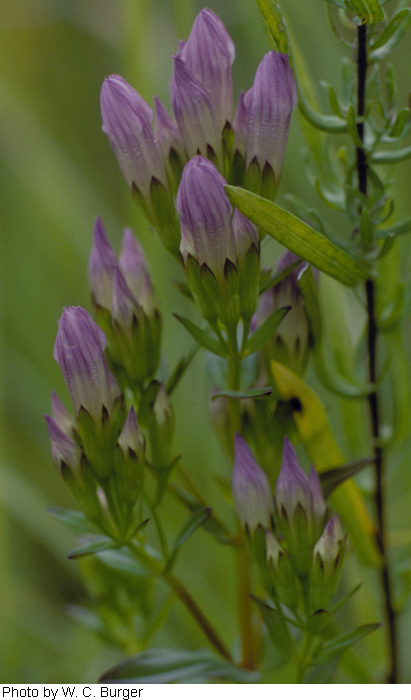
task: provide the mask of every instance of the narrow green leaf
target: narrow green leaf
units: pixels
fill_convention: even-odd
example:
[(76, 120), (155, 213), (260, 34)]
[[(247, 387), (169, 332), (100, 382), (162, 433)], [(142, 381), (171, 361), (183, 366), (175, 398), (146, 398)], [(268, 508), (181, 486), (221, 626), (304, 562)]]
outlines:
[(48, 512), (54, 517), (74, 531), (83, 534), (92, 532), (97, 534), (99, 531), (97, 527), (86, 519), (85, 515), (81, 512), (63, 508), (47, 508)]
[(136, 560), (126, 547), (123, 547), (118, 549), (107, 549), (96, 553), (96, 557), (108, 567), (116, 571), (135, 576), (154, 576), (153, 570), (143, 566), (143, 564)]
[(297, 281), (298, 287), (304, 299), (304, 309), (307, 316), (310, 328), (313, 344), (317, 345), (321, 342), (322, 336), (322, 326), (320, 306), (316, 281), (311, 267), (308, 264), (301, 272)]
[(384, 17), (383, 11), (378, 1), (379, 0), (345, 0), (345, 4), (348, 10), (352, 11), (363, 23), (374, 23), (383, 21)]
[(358, 584), (350, 591), (339, 600), (337, 602), (330, 610), (330, 614), (333, 615), (347, 603), (356, 593), (362, 586), (362, 582)]
[(265, 344), (271, 340), (279, 325), (291, 308), (291, 305), (277, 310), (270, 315), (263, 323), (248, 339), (246, 347), (246, 354), (249, 355), (261, 349)]
[(278, 52), (288, 54), (289, 52), (289, 41), (286, 26), (279, 6), (272, 1), (274, 0), (256, 0), (261, 14), (266, 24), (274, 44), (275, 48)]
[(284, 617), (279, 611), (266, 604), (263, 600), (251, 594), (251, 597), (257, 605), (267, 628), (270, 639), (277, 652), (282, 656), (289, 657), (295, 653), (295, 646)]
[(230, 200), (242, 213), (263, 230), (297, 255), (332, 277), (347, 285), (354, 285), (360, 280), (366, 277), (367, 271), (365, 267), (351, 257), (344, 251), (327, 239), (324, 235), (313, 229), (302, 221), (277, 205), (254, 194), (232, 186), (227, 185), (225, 188)]
[(176, 549), (180, 547), (194, 532), (197, 528), (201, 526), (210, 515), (212, 509), (205, 507), (203, 507), (194, 512), (188, 519), (181, 530), (176, 540), (174, 547)]
[(169, 397), (177, 386), (181, 380), (191, 363), (199, 348), (198, 344), (194, 345), (187, 355), (182, 357), (177, 364), (167, 383), (166, 388), (166, 392)]
[(376, 239), (384, 239), (388, 236), (399, 235), (405, 234), (411, 231), (411, 215), (405, 219), (387, 228), (378, 230), (376, 234)]
[[(388, 39), (385, 39), (381, 46), (375, 48), (374, 44), (369, 54), (369, 59), (370, 63), (374, 63), (379, 62), (386, 57), (390, 55), (401, 41), (407, 32), (411, 24), (411, 12), (409, 12), (409, 8), (405, 8), (405, 13), (400, 23), (395, 28), (395, 30)], [(400, 15), (404, 11), (404, 7), (398, 14)], [(395, 90), (395, 85), (389, 86)], [(390, 82), (392, 82), (390, 78), (388, 78)]]
[(214, 338), (208, 334), (202, 329), (188, 319), (174, 313), (175, 318), (182, 324), (198, 344), (212, 353), (223, 357), (227, 357), (227, 352), (218, 339)]
[(298, 259), (280, 271), (275, 273), (270, 273), (269, 271), (267, 275), (262, 275), (260, 279), (260, 284), (259, 293), (260, 295), (269, 289), (276, 286), (301, 264), (302, 260)]
[(410, 115), (410, 108), (404, 108), (397, 113), (395, 121), (389, 133), (389, 137), (394, 138), (399, 138), (402, 134), (406, 124), (409, 119)]
[(81, 557), (86, 556), (109, 549), (117, 548), (119, 545), (109, 537), (103, 536), (90, 536), (86, 539), (90, 540), (87, 543), (72, 550), (67, 556), (69, 559), (73, 559)]
[(411, 157), (411, 145), (402, 149), (395, 150), (377, 151), (371, 154), (370, 158), (373, 163), (378, 164), (386, 165), (401, 162)]
[(306, 119), (310, 123), (319, 130), (335, 134), (340, 134), (347, 133), (347, 124), (345, 119), (342, 119), (334, 115), (324, 115), (318, 112), (311, 107), (303, 95), (299, 92), (299, 100), (298, 105), (301, 112)]
[(206, 651), (183, 651), (172, 649), (157, 649), (144, 651), (129, 658), (105, 672), (100, 678), (99, 682), (126, 680), (130, 682), (161, 684), (192, 681), (204, 678), (221, 678), (237, 683), (257, 683), (260, 679), (260, 673), (256, 671), (249, 671), (236, 667)]
[(329, 641), (321, 645), (320, 649), (313, 659), (313, 663), (318, 664), (327, 663), (342, 653), (362, 637), (374, 631), (380, 627), (380, 623), (370, 623), (359, 627), (355, 630), (347, 634), (340, 635)]
[(180, 548), (183, 544), (195, 531), (199, 527), (208, 519), (211, 513), (211, 508), (205, 507), (200, 507), (199, 509), (193, 512), (186, 522), (178, 535), (172, 551), (168, 559), (164, 571), (164, 575), (170, 572), (174, 566)]
[(256, 398), (270, 395), (273, 391), (272, 387), (258, 387), (258, 388), (243, 390), (245, 391), (223, 390), (219, 391), (215, 393), (211, 396), (211, 400), (215, 400), (217, 398), (223, 396), (230, 398), (239, 399)]
[(403, 9), (392, 17), (391, 19), (378, 36), (371, 45), (369, 54), (372, 59), (373, 52), (385, 45), (404, 20), (410, 13), (410, 9)]
[(324, 498), (328, 498), (334, 490), (335, 488), (348, 479), (352, 477), (360, 471), (371, 464), (375, 461), (375, 457), (367, 457), (339, 467), (335, 467), (321, 472), (320, 477)]

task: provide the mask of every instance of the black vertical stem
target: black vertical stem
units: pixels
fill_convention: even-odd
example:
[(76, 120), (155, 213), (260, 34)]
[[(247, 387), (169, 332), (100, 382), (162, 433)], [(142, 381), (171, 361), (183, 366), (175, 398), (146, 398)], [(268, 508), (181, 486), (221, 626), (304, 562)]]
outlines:
[[(398, 683), (398, 675), (397, 619), (392, 597), (392, 588), (386, 542), (386, 520), (384, 490), (384, 455), (381, 445), (380, 412), (379, 397), (377, 391), (373, 391), (368, 397), (372, 433), (374, 444), (376, 483), (374, 496), (378, 526), (376, 537), (382, 561), (381, 568), (381, 581), (384, 597), (384, 608), (388, 640), (389, 660), (389, 668), (387, 676), (387, 683)], [(370, 382), (374, 384), (376, 380), (377, 352), (378, 329), (375, 311), (375, 283), (373, 279), (366, 279), (366, 291), (368, 322), (368, 369)], [(367, 59), (367, 25), (364, 23), (358, 27), (358, 43), (357, 66), (358, 75), (357, 94), (357, 116), (361, 118), (365, 116), (365, 106)], [(357, 147), (357, 170), (359, 191), (367, 196), (367, 174), (368, 170), (366, 153), (363, 148)], [(357, 124), (357, 130), (360, 140), (364, 141), (364, 125), (362, 121)]]

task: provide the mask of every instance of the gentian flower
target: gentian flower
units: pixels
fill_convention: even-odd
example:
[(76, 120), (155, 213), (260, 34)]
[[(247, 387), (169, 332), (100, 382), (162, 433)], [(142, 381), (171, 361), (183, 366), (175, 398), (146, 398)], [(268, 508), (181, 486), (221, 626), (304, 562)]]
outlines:
[(101, 109), (103, 121), (103, 131), (107, 134), (123, 174), (130, 189), (136, 188), (146, 202), (151, 202), (151, 186), (153, 177), (166, 188), (167, 184), (166, 175), (160, 149), (155, 137), (152, 126), (153, 118), (153, 112), (140, 95), (121, 77), (117, 75), (111, 75), (104, 81), (101, 92)]
[(209, 95), (218, 115), (221, 132), (227, 121), (231, 123), (233, 110), (233, 91), (231, 67), (235, 57), (235, 46), (219, 17), (209, 9), (203, 9), (196, 18), (187, 42), (182, 45), (179, 55), (187, 67), (203, 86)]
[(286, 55), (272, 51), (264, 56), (257, 70), (253, 86), (246, 94), (244, 100), (247, 113), (246, 170), (253, 164), (258, 167), (263, 189), (272, 190), (273, 196), (277, 190), (280, 180), (288, 135), (289, 124), (292, 111), (297, 103), (298, 96), (293, 75)]
[(69, 307), (64, 309), (60, 322), (54, 349), (54, 357), (59, 364), (76, 413), (83, 407), (99, 426), (103, 417), (103, 409), (110, 415), (114, 404), (121, 394), (120, 388), (110, 371), (104, 356), (106, 341), (105, 335), (95, 323), (86, 311), (80, 307)]
[(260, 524), (264, 528), (270, 528), (273, 515), (273, 502), (270, 485), (266, 474), (258, 465), (250, 449), (245, 441), (240, 435), (236, 433), (235, 440), (235, 454), (232, 478), (232, 493), (236, 511), (242, 525), (252, 534)]

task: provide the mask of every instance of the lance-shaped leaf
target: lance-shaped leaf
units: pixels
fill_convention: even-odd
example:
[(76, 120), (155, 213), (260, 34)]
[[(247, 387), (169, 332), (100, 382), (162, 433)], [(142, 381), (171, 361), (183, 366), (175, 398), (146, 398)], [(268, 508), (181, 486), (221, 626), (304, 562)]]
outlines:
[(166, 391), (168, 396), (170, 396), (177, 386), (181, 380), (191, 363), (199, 348), (199, 344), (195, 344), (191, 349), (186, 356), (184, 356), (180, 359), (170, 377), (166, 385)]
[(257, 330), (249, 337), (246, 348), (246, 354), (249, 355), (261, 349), (265, 344), (271, 340), (279, 325), (291, 308), (290, 305), (277, 310), (269, 316)]
[(73, 559), (97, 553), (109, 549), (117, 548), (119, 545), (109, 537), (100, 535), (98, 536), (90, 535), (84, 538), (84, 544), (74, 549), (67, 555), (69, 559)]
[(214, 400), (219, 397), (224, 396), (231, 398), (238, 399), (257, 398), (270, 395), (273, 391), (272, 387), (259, 387), (257, 388), (252, 388), (242, 391), (228, 390), (222, 390), (215, 393), (211, 396), (211, 400)]
[(47, 513), (49, 513), (71, 529), (76, 532), (84, 534), (89, 532), (95, 533), (99, 532), (98, 528), (88, 520), (82, 512), (64, 508), (49, 508)]
[(221, 678), (237, 683), (255, 683), (260, 681), (260, 673), (255, 671), (249, 671), (236, 667), (229, 663), (206, 651), (190, 651), (170, 649), (157, 649), (144, 651), (129, 658), (105, 672), (98, 682), (115, 681), (123, 681), (144, 683), (161, 684), (192, 681), (196, 679), (209, 678)]
[(380, 627), (380, 623), (370, 623), (359, 627), (355, 630), (347, 634), (340, 635), (331, 640), (324, 643), (313, 659), (313, 663), (320, 664), (327, 663), (342, 653), (362, 637), (374, 631)]
[(268, 605), (263, 600), (253, 595), (251, 597), (257, 605), (267, 628), (270, 639), (277, 652), (284, 657), (291, 657), (295, 652), (295, 646), (292, 638), (287, 626), (286, 622), (282, 613)]
[(272, 0), (257, 0), (258, 7), (273, 40), (276, 50), (280, 53), (289, 54), (289, 41), (286, 26), (279, 6)]
[(252, 193), (233, 186), (226, 186), (225, 188), (231, 202), (236, 207), (248, 218), (265, 232), (291, 251), (317, 268), (346, 285), (354, 285), (367, 276), (366, 268), (333, 243), (321, 233), (315, 230), (293, 215), (272, 202)]
[(206, 507), (202, 507), (195, 511), (194, 511), (183, 526), (178, 535), (171, 553), (165, 568), (164, 573), (169, 573), (174, 565), (180, 548), (184, 543), (195, 531), (199, 527), (207, 520), (211, 513), (211, 509)]
[(362, 23), (374, 23), (383, 21), (384, 17), (383, 11), (378, 1), (379, 0), (345, 0), (345, 4), (346, 8), (355, 14), (360, 19)]
[(370, 457), (355, 461), (345, 465), (327, 470), (321, 473), (320, 478), (324, 498), (328, 498), (334, 490), (335, 488), (348, 479), (356, 475), (360, 471), (374, 462), (375, 462), (375, 457)]
[(373, 163), (386, 165), (401, 162), (411, 157), (411, 145), (402, 149), (381, 151), (376, 151), (370, 156)]
[[(277, 387), (285, 400), (289, 401), (293, 409), (293, 417), (298, 433), (311, 461), (319, 474), (333, 466), (344, 464), (344, 460), (336, 441), (324, 407), (314, 392), (306, 385), (304, 381), (288, 368), (272, 360), (271, 368)], [(375, 543), (374, 527), (361, 495), (356, 485), (351, 479), (341, 484), (332, 496), (331, 503), (342, 519), (351, 539), (363, 561), (368, 565), (375, 566), (379, 564), (380, 558)]]
[(222, 345), (218, 339), (214, 338), (208, 334), (202, 329), (188, 319), (177, 314), (173, 314), (177, 319), (186, 329), (198, 344), (212, 353), (223, 357), (227, 357), (228, 352)]

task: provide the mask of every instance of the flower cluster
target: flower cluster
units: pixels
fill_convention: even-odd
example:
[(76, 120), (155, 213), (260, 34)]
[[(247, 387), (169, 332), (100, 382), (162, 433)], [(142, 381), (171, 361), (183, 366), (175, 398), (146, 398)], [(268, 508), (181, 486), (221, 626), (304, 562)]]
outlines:
[(299, 464), (294, 450), (289, 440), (285, 437), (281, 470), (275, 486), (274, 499), (266, 473), (259, 467), (245, 440), (237, 434), (235, 442), (235, 455), (232, 482), (233, 499), (239, 519), (251, 537), (255, 538), (256, 532), (265, 533), (263, 548), (266, 554), (263, 561), (259, 560), (268, 592), (292, 610), (301, 609), (307, 617), (320, 609), (326, 609), (335, 593), (339, 581), (345, 550), (345, 543), (337, 515), (331, 518), (324, 500), (318, 475), (313, 466), (308, 477)]
[[(94, 242), (89, 261), (89, 278), (97, 324), (82, 307), (71, 307), (64, 309), (59, 325), (53, 356), (60, 365), (75, 413), (75, 418), (68, 412), (56, 395), (52, 394), (52, 417), (46, 415), (53, 460), (86, 516), (106, 533), (118, 539), (128, 537), (138, 524), (135, 506), (143, 492), (146, 442), (139, 424), (144, 429), (149, 442), (151, 464), (157, 474), (161, 472), (163, 489), (171, 469), (174, 417), (164, 385), (153, 379), (159, 364), (161, 336), (161, 320), (146, 261), (140, 246), (129, 229), (125, 229), (121, 254), (117, 259), (101, 220), (97, 218), (94, 229)], [(134, 398), (127, 413), (125, 407), (125, 391)]]
[(154, 376), (159, 364), (161, 340), (161, 318), (144, 254), (129, 228), (124, 231), (122, 251), (118, 260), (111, 246), (101, 219), (97, 219), (94, 228), (94, 242), (89, 261), (89, 280), (92, 293), (92, 299), (97, 321), (107, 335), (107, 355), (123, 387), (128, 386), (134, 390), (139, 389)]
[(297, 92), (292, 72), (286, 55), (269, 52), (262, 60), (257, 70), (253, 86), (245, 93), (241, 93), (234, 118), (231, 66), (235, 56), (235, 47), (220, 19), (210, 9), (203, 9), (196, 18), (188, 40), (180, 43), (178, 52), (174, 57), (174, 67), (170, 85), (173, 119), (159, 99), (155, 98), (155, 129), (153, 125), (153, 112), (140, 95), (121, 76), (113, 75), (105, 79), (101, 92), (101, 107), (104, 131), (108, 137), (126, 181), (145, 214), (157, 231), (165, 247), (177, 257), (178, 253), (179, 232), (173, 202), (184, 164), (191, 158), (200, 155), (210, 160), (230, 183), (245, 186), (266, 197), (274, 198), (280, 181), (291, 113), (297, 101)]

